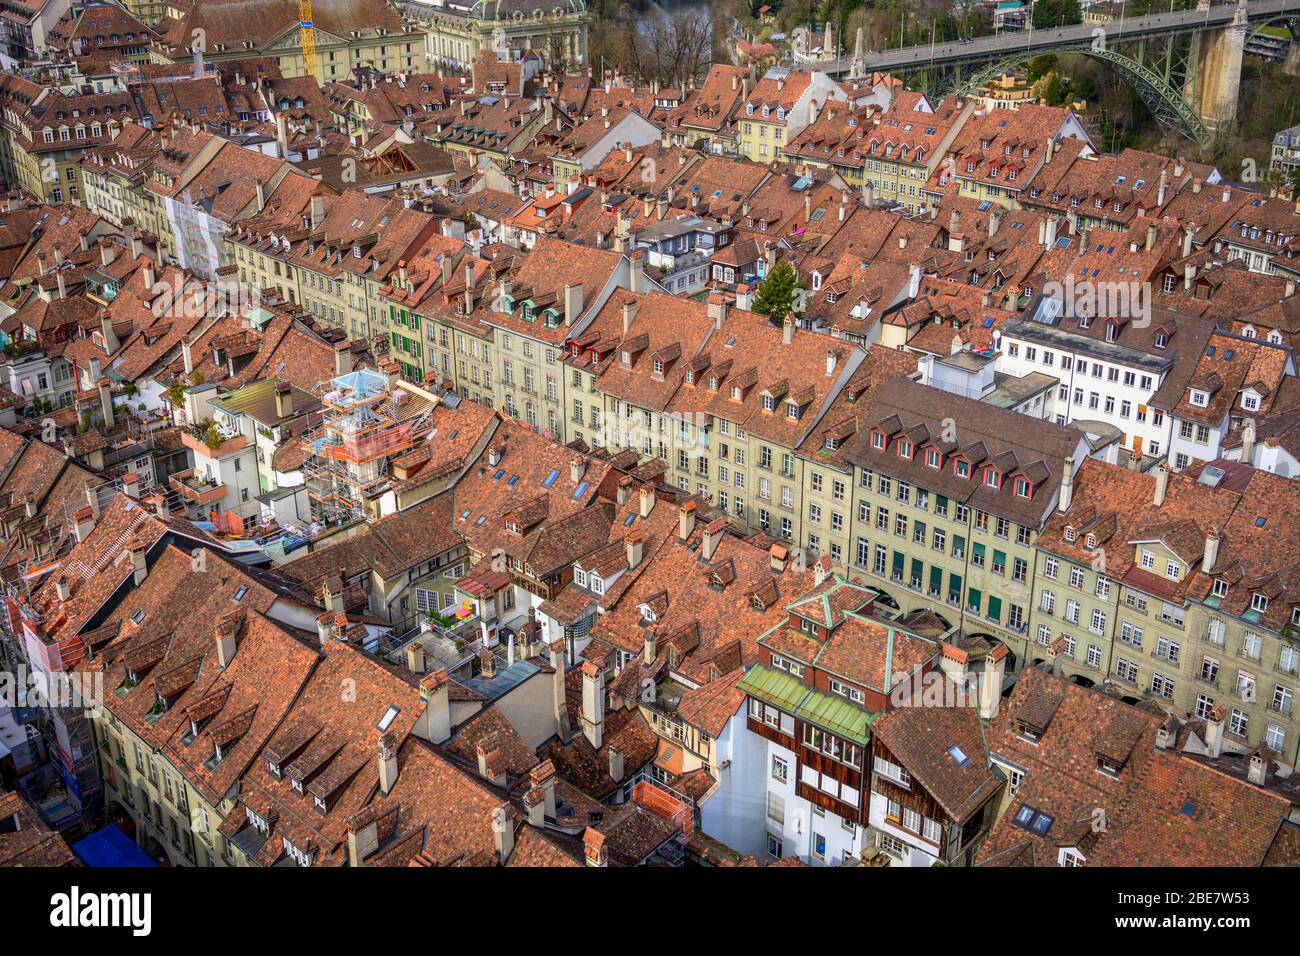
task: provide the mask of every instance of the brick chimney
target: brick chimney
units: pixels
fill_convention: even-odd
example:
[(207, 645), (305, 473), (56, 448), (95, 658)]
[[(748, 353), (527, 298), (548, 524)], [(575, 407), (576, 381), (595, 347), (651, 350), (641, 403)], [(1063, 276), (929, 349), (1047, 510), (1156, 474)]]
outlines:
[(293, 400), (292, 387), (288, 381), (280, 381), (275, 384), (275, 407), (277, 417), (282, 420), (293, 416)]
[(645, 518), (650, 515), (655, 505), (655, 494), (653, 486), (649, 484), (645, 484), (641, 486), (639, 494), (639, 514), (641, 518)]
[(645, 535), (641, 527), (631, 529), (625, 538), (626, 556), (628, 569), (636, 569), (642, 561)]

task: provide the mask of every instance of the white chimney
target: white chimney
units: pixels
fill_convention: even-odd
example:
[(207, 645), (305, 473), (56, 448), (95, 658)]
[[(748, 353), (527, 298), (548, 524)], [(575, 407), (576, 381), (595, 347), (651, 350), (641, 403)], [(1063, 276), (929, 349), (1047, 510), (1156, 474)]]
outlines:
[(585, 661), (581, 667), (582, 679), (581, 720), (584, 734), (593, 748), (598, 749), (602, 746), (605, 701), (604, 682), (604, 674), (600, 667), (592, 661)]

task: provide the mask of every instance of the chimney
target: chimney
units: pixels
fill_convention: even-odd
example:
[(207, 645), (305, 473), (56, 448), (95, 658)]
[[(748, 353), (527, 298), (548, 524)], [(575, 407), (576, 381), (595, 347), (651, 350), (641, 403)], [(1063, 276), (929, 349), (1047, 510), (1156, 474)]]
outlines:
[[(440, 266), (441, 284), (446, 285), (450, 283), (452, 279), (454, 271), (455, 263), (452, 255), (444, 253), (440, 258)], [(502, 295), (508, 294), (503, 290)]]
[(120, 344), (114, 330), (110, 314), (107, 310), (102, 310), (100, 317), (100, 324), (101, 334), (104, 340), (106, 353), (111, 356), (118, 350)]
[(608, 771), (611, 778), (617, 783), (622, 782), (624, 775), (624, 753), (620, 748), (610, 745), (608, 748)]
[[(285, 114), (279, 111), (276, 116), (276, 138), (278, 158), (282, 160), (288, 160), (287, 131), (287, 123)], [(261, 200), (261, 187), (259, 183), (259, 204)]]
[(838, 352), (834, 349), (828, 349), (826, 353), (826, 360), (825, 373), (827, 377), (833, 377), (838, 361)]
[(282, 420), (291, 417), (293, 413), (293, 402), (292, 387), (288, 381), (280, 381), (275, 384), (275, 408), (277, 417)]
[(314, 232), (320, 229), (325, 216), (324, 205), (324, 197), (319, 195), (311, 196), (310, 209), (310, 228)]
[(978, 716), (984, 720), (990, 720), (996, 717), (999, 709), (1008, 648), (1005, 644), (997, 644), (985, 658), (984, 671), (978, 683)]
[(101, 256), (101, 263), (105, 268), (114, 262), (114, 254), (112, 248), (108, 243), (105, 242), (100, 244)]
[(652, 664), (657, 656), (657, 636), (653, 630), (647, 630), (644, 637), (643, 644), (643, 659), (646, 664)]
[(1068, 513), (1072, 503), (1073, 480), (1074, 474), (1074, 461), (1067, 457), (1064, 461), (1058, 508), (1061, 513)]
[(1155, 477), (1155, 482), (1153, 500), (1153, 506), (1160, 507), (1163, 503), (1166, 497), (1168, 482), (1168, 469), (1166, 463), (1162, 462), (1157, 467)]
[(655, 505), (655, 494), (653, 486), (649, 484), (643, 484), (639, 491), (639, 514), (642, 519), (647, 518), (651, 513)]
[(608, 858), (604, 834), (588, 825), (583, 834), (584, 856), (588, 867), (608, 867)]
[[(73, 516), (74, 522), (73, 530), (74, 536), (78, 542), (84, 542), (93, 529), (95, 516), (93, 509), (89, 506), (84, 506), (76, 511)], [(95, 493), (90, 490), (91, 495)]]
[(144, 544), (136, 543), (130, 547), (129, 553), (133, 568), (133, 585), (137, 587), (143, 584), (148, 574), (145, 549)]
[(782, 331), (782, 339), (784, 345), (790, 345), (793, 339), (795, 330), (795, 324), (792, 317), (787, 316), (783, 322)]
[(146, 293), (150, 292), (156, 286), (156, 274), (153, 262), (148, 260), (142, 268), (143, 285)]
[(715, 330), (720, 330), (727, 318), (728, 306), (726, 298), (720, 294), (715, 293), (708, 296), (708, 315), (712, 319)]
[(1157, 227), (1153, 222), (1147, 225), (1145, 247), (1145, 251), (1151, 251), (1155, 244), (1157, 236)]
[[(556, 726), (556, 731), (562, 742), (567, 739), (569, 732), (568, 712), (566, 700), (565, 665), (565, 645), (562, 638), (549, 644), (549, 662), (553, 677), (552, 702), (553, 716)], [(551, 815), (554, 815), (552, 806)]]
[(65, 277), (62, 271), (56, 272), (57, 293), (58, 300), (66, 297), (66, 284)]
[(645, 533), (639, 528), (634, 528), (625, 538), (626, 557), (629, 569), (635, 569), (642, 562)]
[(647, 282), (644, 270), (644, 250), (637, 250), (629, 255), (630, 268), (629, 285), (632, 292), (640, 294), (647, 292)]
[(265, 189), (262, 182), (259, 180), (256, 184), (256, 194), (257, 210), (259, 213), (263, 211), (265, 207)]
[(451, 727), (449, 693), (449, 675), (444, 667), (421, 678), (419, 689), (419, 695), (424, 708), (416, 734), (432, 743), (442, 743), (451, 736)]
[(1256, 436), (1255, 424), (1253, 419), (1247, 419), (1243, 425), (1241, 437), (1242, 441), (1240, 459), (1243, 463), (1253, 466), (1253, 455)]
[(814, 586), (819, 586), (827, 580), (831, 575), (833, 565), (829, 555), (822, 555), (814, 564), (813, 568), (814, 574)]
[(726, 519), (719, 517), (712, 522), (706, 527), (703, 539), (702, 552), (702, 557), (705, 562), (711, 562), (724, 533), (727, 525)]
[(66, 576), (60, 575), (56, 582), (56, 591), (59, 601), (66, 602), (70, 597), (70, 585)]
[(1168, 169), (1162, 169), (1160, 177), (1157, 198), (1157, 208), (1163, 208), (1167, 196), (1168, 186)]
[(603, 736), (605, 698), (603, 673), (599, 666), (592, 661), (584, 661), (581, 668), (582, 680), (581, 717), (583, 732), (592, 747), (598, 750), (602, 744)]
[(770, 567), (772, 571), (779, 573), (783, 573), (786, 568), (789, 551), (782, 545), (774, 543), (769, 549)]
[(693, 531), (695, 523), (696, 502), (692, 500), (684, 503), (679, 510), (679, 518), (678, 537), (680, 541), (684, 542), (688, 540)]
[(617, 484), (616, 497), (617, 506), (621, 508), (630, 500), (633, 481), (632, 476), (623, 476)]
[(566, 326), (572, 326), (581, 316), (583, 309), (583, 287), (581, 283), (574, 285), (566, 283), (564, 287), (564, 298), (565, 320)]
[(1191, 263), (1184, 263), (1184, 290), (1190, 290), (1192, 286), (1197, 270), (1196, 264)]
[(1266, 748), (1262, 748), (1250, 756), (1248, 764), (1248, 772), (1247, 777), (1249, 782), (1257, 786), (1264, 786), (1267, 778), (1268, 760)]
[(323, 601), (325, 608), (328, 612), (336, 614), (344, 612), (344, 590), (341, 576), (336, 575), (330, 579), (327, 579), (322, 586)]
[(133, 472), (129, 472), (122, 477), (122, 490), (125, 495), (131, 498), (138, 500), (140, 496), (139, 477), (137, 473)]
[(232, 617), (219, 621), (214, 632), (218, 667), (223, 670), (229, 666), (235, 654), (237, 647), (238, 621)]
[(505, 865), (513, 851), (514, 845), (514, 817), (508, 802), (493, 810), (491, 817), (497, 857), (499, 865)]
[(493, 745), (495, 741), (495, 735), (492, 735), (478, 743), (476, 750), (479, 776), (498, 786), (506, 786), (508, 781), (507, 773), (508, 767), (504, 755), (501, 750)]
[(1219, 545), (1219, 533), (1216, 526), (1210, 525), (1206, 533), (1203, 561), (1201, 570), (1207, 573), (1211, 572), (1217, 560)]
[(352, 355), (350, 346), (347, 340), (343, 340), (336, 343), (334, 347), (335, 369), (335, 376), (341, 376), (346, 375), (352, 371)]
[(624, 335), (629, 334), (631, 326), (634, 322), (638, 307), (638, 302), (635, 300), (629, 300), (622, 305), (622, 326)]
[(1226, 708), (1221, 704), (1216, 704), (1205, 718), (1205, 733), (1204, 738), (1207, 754), (1211, 759), (1221, 756), (1223, 744), (1224, 722), (1226, 715)]
[(1059, 220), (1054, 217), (1049, 217), (1046, 221), (1045, 225), (1044, 240), (1045, 247), (1050, 248), (1055, 244)]
[(416, 640), (406, 645), (406, 657), (407, 669), (413, 674), (418, 675), (423, 674), (426, 669), (426, 657), (423, 644)]
[[(490, 680), (496, 676), (496, 660), (494, 651), (488, 647), (483, 647), (479, 650), (480, 674), (485, 680)], [(484, 629), (486, 629), (486, 622), (483, 622)]]

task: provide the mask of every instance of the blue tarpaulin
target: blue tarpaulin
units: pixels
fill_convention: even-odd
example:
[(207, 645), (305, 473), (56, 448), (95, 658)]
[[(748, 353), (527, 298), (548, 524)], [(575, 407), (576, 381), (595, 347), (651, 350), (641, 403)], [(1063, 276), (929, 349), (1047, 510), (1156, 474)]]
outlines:
[(90, 836), (72, 845), (71, 849), (87, 867), (156, 867), (156, 863), (114, 824), (109, 824)]

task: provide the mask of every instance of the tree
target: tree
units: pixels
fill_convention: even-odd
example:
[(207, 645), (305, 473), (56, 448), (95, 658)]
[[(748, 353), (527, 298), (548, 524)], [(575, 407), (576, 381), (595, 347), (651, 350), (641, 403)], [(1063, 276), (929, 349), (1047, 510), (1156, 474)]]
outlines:
[(798, 294), (802, 289), (797, 273), (789, 263), (782, 261), (775, 266), (760, 285), (754, 299), (753, 310), (767, 316), (774, 323), (779, 325), (792, 313)]

